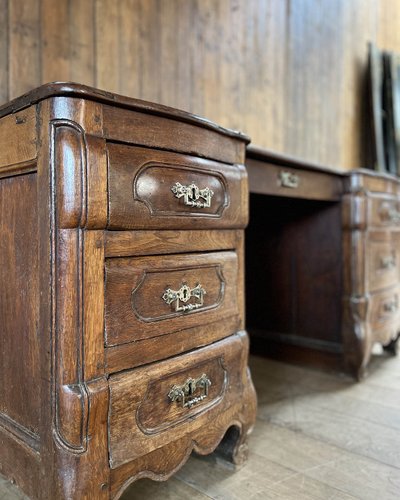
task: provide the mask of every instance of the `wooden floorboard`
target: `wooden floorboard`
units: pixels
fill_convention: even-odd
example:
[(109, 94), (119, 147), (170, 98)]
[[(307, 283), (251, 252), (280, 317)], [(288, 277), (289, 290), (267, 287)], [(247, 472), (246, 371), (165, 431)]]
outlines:
[[(258, 419), (249, 443), (250, 452), (247, 464), (238, 470), (220, 460), (213, 455), (206, 457), (192, 456), (184, 467), (168, 481), (160, 483), (145, 479), (133, 484), (124, 494), (123, 500), (250, 500), (280, 499), (285, 500), (398, 500), (400, 496), (400, 359), (388, 356), (377, 349), (369, 368), (369, 376), (360, 384), (345, 376), (322, 372), (252, 356), (250, 363), (259, 401)], [(15, 486), (0, 477), (0, 500), (21, 500), (25, 498)]]

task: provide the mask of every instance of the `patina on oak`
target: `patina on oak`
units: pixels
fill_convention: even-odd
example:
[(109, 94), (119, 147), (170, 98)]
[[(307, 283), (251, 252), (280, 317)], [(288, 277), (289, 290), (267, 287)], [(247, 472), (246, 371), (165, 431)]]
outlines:
[[(245, 458), (246, 438), (255, 420), (255, 395), (247, 367), (248, 341), (244, 331), (243, 266), (243, 229), (247, 222), (247, 179), (243, 165), (246, 137), (189, 114), (153, 104), (125, 98), (74, 84), (52, 84), (38, 89), (0, 108), (0, 325), (1, 358), (0, 371), (0, 472), (16, 482), (30, 498), (100, 499), (119, 498), (129, 483), (143, 476), (164, 480), (183, 464), (194, 447), (200, 453), (211, 453), (223, 439), (221, 453), (236, 464)], [(185, 206), (170, 188), (171, 172), (183, 172), (182, 184), (211, 179), (220, 206), (210, 217)], [(202, 282), (210, 294), (198, 308), (187, 308), (181, 318), (163, 298), (166, 288), (185, 286), (193, 287)], [(190, 408), (181, 409), (178, 402), (167, 399), (171, 386), (201, 377), (203, 368), (214, 382), (209, 399), (195, 392)], [(136, 153), (145, 150), (146, 161), (158, 167), (152, 170), (152, 182), (161, 183), (161, 190), (146, 191), (146, 203), (139, 201), (140, 211), (132, 204), (136, 174), (142, 167)], [(119, 184), (115, 171), (110, 175), (114, 149), (132, 166), (126, 172), (129, 186)], [(159, 269), (131, 301), (137, 282), (125, 283), (128, 276)], [(105, 272), (119, 268), (127, 270), (114, 282), (125, 308), (119, 308)], [(150, 207), (166, 204), (177, 208), (174, 220), (150, 215)], [(126, 311), (143, 335), (122, 334)], [(149, 322), (158, 325), (155, 337), (145, 327)], [(106, 343), (106, 305), (108, 326), (113, 341)], [(140, 222), (141, 214), (153, 222), (148, 225)], [(131, 449), (124, 449), (124, 438), (133, 444)], [(139, 421), (130, 419), (138, 407)], [(168, 175), (164, 175), (162, 166), (168, 162)], [(157, 411), (149, 411), (154, 400)], [(171, 196), (166, 202), (158, 196)]]

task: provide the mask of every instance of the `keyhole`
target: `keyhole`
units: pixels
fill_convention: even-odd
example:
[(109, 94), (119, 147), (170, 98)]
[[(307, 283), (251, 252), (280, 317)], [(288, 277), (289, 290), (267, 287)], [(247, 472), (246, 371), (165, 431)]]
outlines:
[(189, 395), (192, 395), (194, 392), (195, 388), (193, 382), (190, 382), (189, 385)]

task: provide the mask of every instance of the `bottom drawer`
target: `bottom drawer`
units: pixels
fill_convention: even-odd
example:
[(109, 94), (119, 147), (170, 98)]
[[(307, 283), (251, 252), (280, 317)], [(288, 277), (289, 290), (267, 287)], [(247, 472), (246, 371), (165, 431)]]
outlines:
[(400, 288), (396, 286), (387, 290), (371, 295), (371, 305), (370, 309), (369, 322), (372, 332), (372, 337), (374, 342), (387, 343), (393, 338), (395, 337), (400, 328)]
[(110, 376), (109, 443), (110, 465), (113, 469), (128, 461), (144, 455), (209, 423), (222, 412), (235, 405), (240, 406), (244, 389), (247, 363), (247, 347), (246, 334), (241, 332), (228, 338), (193, 352), (116, 375)]

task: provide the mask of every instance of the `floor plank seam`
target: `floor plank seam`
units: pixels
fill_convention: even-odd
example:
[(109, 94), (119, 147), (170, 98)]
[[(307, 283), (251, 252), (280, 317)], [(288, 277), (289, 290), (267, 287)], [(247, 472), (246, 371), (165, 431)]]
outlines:
[(202, 494), (203, 495), (207, 498), (211, 500), (218, 500), (213, 496), (211, 496), (207, 493), (202, 488), (197, 486), (197, 485), (190, 481), (185, 480), (183, 477), (180, 476), (175, 478), (180, 481), (187, 486), (188, 486), (197, 492)]
[(395, 470), (400, 470), (400, 466), (397, 466), (377, 459), (368, 455), (366, 455), (355, 450), (350, 450), (341, 446), (336, 443), (327, 440), (322, 437), (316, 438), (316, 437), (301, 430), (302, 429), (292, 427), (290, 424), (286, 425), (283, 425), (277, 422), (272, 422), (268, 419), (264, 419), (258, 415), (256, 419), (265, 423), (275, 425), (284, 429), (288, 429), (291, 431), (302, 435), (317, 442), (321, 442), (333, 447), (339, 450), (343, 450), (350, 454), (358, 456), (391, 468)]
[[(322, 405), (317, 403), (313, 403), (313, 407), (317, 408), (324, 411), (330, 412), (349, 418), (356, 420), (360, 420), (362, 422), (368, 422), (386, 429), (390, 429), (397, 432), (400, 432), (400, 411), (399, 414), (399, 427), (393, 427), (392, 425), (388, 424), (383, 425), (379, 422), (366, 418), (361, 417), (357, 415), (349, 415), (348, 413), (335, 409), (328, 407)], [(303, 397), (299, 395), (292, 398), (294, 399)], [(384, 405), (378, 405), (381, 407)], [(396, 409), (398, 408), (393, 408)]]

